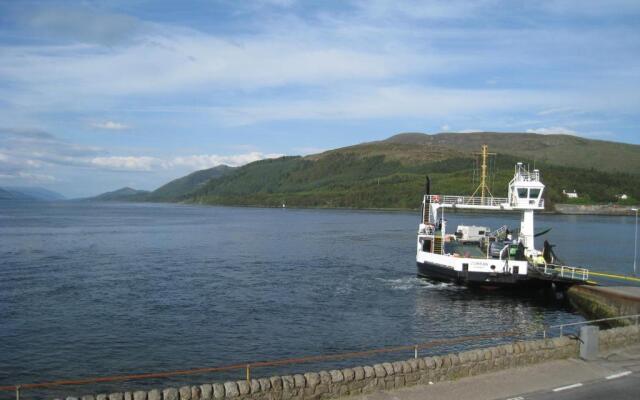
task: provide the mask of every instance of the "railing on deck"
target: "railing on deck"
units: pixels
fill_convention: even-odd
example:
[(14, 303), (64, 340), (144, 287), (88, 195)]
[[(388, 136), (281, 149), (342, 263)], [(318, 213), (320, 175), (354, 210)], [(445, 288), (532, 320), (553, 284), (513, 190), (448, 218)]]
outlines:
[[(466, 196), (444, 195), (425, 195), (425, 201), (433, 203), (437, 203), (444, 206), (460, 207), (469, 206), (476, 206), (502, 208), (506, 206), (513, 207), (516, 205), (510, 203), (508, 198), (496, 197), (490, 197)], [(537, 203), (537, 207), (544, 208), (544, 199), (540, 199)], [(530, 199), (531, 205), (535, 205), (536, 199)]]
[(555, 264), (551, 264), (545, 263), (544, 268), (536, 267), (540, 270), (546, 275), (559, 277), (569, 279), (587, 281), (589, 277), (589, 270), (585, 268), (567, 266)]
[(508, 204), (508, 199), (506, 198), (491, 197), (463, 196), (439, 195), (428, 195), (424, 196), (432, 203), (438, 203), (442, 205), (456, 205), (461, 206), (466, 205), (483, 206), (500, 207), (501, 205)]

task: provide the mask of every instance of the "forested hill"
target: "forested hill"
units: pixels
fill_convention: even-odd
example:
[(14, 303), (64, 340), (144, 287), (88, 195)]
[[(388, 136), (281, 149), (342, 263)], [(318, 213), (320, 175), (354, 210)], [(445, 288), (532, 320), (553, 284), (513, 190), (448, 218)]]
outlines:
[(497, 154), (492, 164), (492, 193), (497, 196), (504, 196), (516, 162), (521, 161), (535, 165), (541, 172), (548, 189), (546, 195), (548, 202), (564, 202), (562, 189), (577, 190), (581, 196), (579, 202), (602, 203), (615, 202), (618, 194), (625, 193), (635, 199), (640, 197), (640, 146), (592, 140), (565, 135), (546, 135), (515, 133), (483, 133), (461, 134), (448, 133), (432, 135), (410, 133), (397, 135), (383, 141), (371, 142), (333, 150), (306, 157), (285, 157), (251, 163), (219, 178), (213, 179), (180, 200), (212, 204), (276, 206), (284, 203), (290, 206), (371, 208), (418, 208), (426, 174), (431, 175), (435, 192), (454, 194), (471, 194), (477, 183), (473, 179), (476, 162), (473, 154), (485, 143)]
[(434, 192), (446, 194), (471, 194), (478, 184), (478, 167), (476, 155), (482, 144), (488, 144), (490, 152), (498, 154), (490, 159), (491, 192), (496, 196), (504, 196), (516, 162), (521, 161), (541, 170), (542, 178), (547, 187), (546, 198), (548, 204), (569, 202), (562, 194), (562, 189), (578, 191), (580, 199), (571, 201), (588, 204), (618, 202), (617, 195), (624, 193), (631, 197), (625, 203), (634, 204), (640, 197), (640, 146), (620, 143), (592, 140), (566, 135), (545, 135), (522, 133), (446, 133), (431, 135), (416, 133), (406, 133), (393, 136), (386, 140), (364, 143), (304, 157), (293, 156), (258, 161), (236, 168), (221, 166), (196, 172), (173, 181), (149, 193), (140, 193), (118, 200), (141, 201), (191, 202), (209, 204), (268, 206), (330, 207), (411, 209), (419, 207), (426, 174), (431, 177)]
[(588, 169), (592, 168), (609, 172), (626, 172), (640, 174), (640, 145), (629, 144), (598, 140), (592, 140), (576, 136), (555, 134), (547, 135), (528, 133), (507, 133), (482, 132), (478, 133), (442, 133), (434, 135), (410, 133), (400, 134), (378, 143), (384, 147), (394, 144), (401, 144), (417, 146), (437, 146), (467, 153), (479, 151), (483, 144), (487, 144), (492, 152), (500, 154), (511, 155), (519, 158), (557, 165)]

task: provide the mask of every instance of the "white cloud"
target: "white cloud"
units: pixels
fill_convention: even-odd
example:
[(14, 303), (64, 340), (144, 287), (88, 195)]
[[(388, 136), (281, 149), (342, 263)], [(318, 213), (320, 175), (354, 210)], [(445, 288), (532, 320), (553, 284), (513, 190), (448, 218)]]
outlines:
[(36, 171), (53, 167), (74, 167), (98, 169), (110, 171), (125, 171), (152, 172), (162, 170), (190, 171), (208, 168), (222, 164), (233, 166), (239, 166), (262, 159), (281, 157), (283, 154), (265, 153), (254, 150), (228, 155), (208, 154), (173, 156), (127, 155), (112, 155), (105, 149), (94, 147), (82, 146), (64, 141), (47, 132), (35, 130), (21, 130), (4, 128), (0, 130), (0, 174), (19, 178), (38, 177), (43, 180), (47, 177)]
[(570, 129), (562, 127), (543, 127), (541, 128), (531, 129), (527, 129), (526, 131), (527, 133), (546, 134), (560, 134), (573, 135), (577, 135), (577, 132), (574, 131)]
[[(539, 112), (540, 122), (520, 126), (573, 126), (574, 122), (559, 119), (574, 107), (601, 119), (617, 115), (636, 115), (640, 99), (637, 31), (626, 24), (589, 22), (575, 23), (574, 18), (584, 18), (582, 10), (575, 10), (577, 2), (559, 0), (517, 8), (521, 18), (504, 18), (514, 7), (491, 0), (471, 1), (370, 0), (329, 7), (298, 5), (289, 0), (263, 0), (257, 8), (253, 5), (219, 6), (223, 11), (235, 14), (227, 26), (200, 30), (177, 17), (173, 24), (148, 22), (125, 15), (106, 12), (110, 7), (42, 7), (23, 16), (34, 40), (23, 42), (0, 41), (0, 84), (1, 99), (0, 120), (22, 119), (29, 121), (51, 113), (89, 115), (127, 115), (127, 123), (152, 133), (142, 113), (169, 110), (186, 114), (180, 124), (191, 116), (220, 119), (229, 125), (243, 125), (272, 120), (398, 118), (412, 117), (446, 121), (453, 126), (477, 126), (486, 121), (494, 130), (506, 125), (492, 124), (498, 114), (511, 124), (518, 124), (510, 117)], [(585, 5), (595, 15), (602, 11), (617, 19), (638, 10), (633, 0), (616, 0), (619, 7)], [(126, 129), (128, 125), (117, 121), (98, 121), (94, 128), (113, 130)], [(544, 20), (551, 14), (565, 16), (573, 21), (560, 25)]]
[(263, 159), (268, 158), (275, 158), (282, 157), (284, 154), (266, 154), (254, 151), (249, 153), (234, 155), (195, 155), (174, 157), (166, 163), (166, 167), (170, 167), (183, 166), (188, 167), (194, 170), (209, 168), (223, 164), (230, 166), (239, 166)]
[(443, 125), (442, 125), (440, 129), (445, 132), (450, 130), (451, 129), (449, 125), (447, 124)]
[(571, 107), (558, 107), (560, 108), (556, 108), (546, 109), (538, 112), (537, 115), (540, 116), (554, 115), (561, 114), (566, 114), (580, 112), (576, 109)]
[(275, 158), (283, 156), (283, 154), (267, 154), (260, 152), (254, 151), (249, 153), (230, 155), (223, 155), (209, 154), (178, 156), (165, 158), (145, 156), (117, 156), (97, 157), (90, 159), (90, 164), (95, 167), (112, 170), (131, 171), (149, 171), (178, 169), (191, 171), (205, 169), (224, 164), (230, 166), (241, 166), (256, 161), (267, 158)]
[(288, 101), (274, 101), (235, 107), (210, 108), (213, 115), (231, 125), (243, 125), (266, 121), (302, 119), (360, 119), (402, 117), (433, 118), (445, 118), (455, 114), (490, 113), (538, 108), (553, 101), (560, 103), (567, 100), (567, 96), (562, 93), (553, 93), (549, 91), (494, 89), (469, 90), (416, 86), (385, 86), (353, 91), (342, 92), (337, 89), (327, 97), (303, 101), (294, 100)]
[(110, 156), (106, 157), (95, 157), (88, 162), (95, 167), (117, 170), (138, 171), (152, 171), (157, 165), (162, 165), (162, 161), (158, 158), (145, 156)]
[(113, 121), (106, 121), (102, 122), (95, 122), (91, 124), (92, 127), (100, 129), (111, 130), (124, 130), (129, 129), (129, 126), (125, 125), (125, 124)]
[(0, 75), (21, 83), (27, 91), (21, 93), (26, 98), (18, 98), (12, 101), (50, 106), (51, 101), (66, 107), (88, 100), (86, 96), (122, 96), (190, 92), (205, 89), (255, 89), (299, 84), (326, 85), (332, 82), (374, 80), (388, 78), (420, 69), (431, 70), (443, 60), (433, 54), (428, 60), (397, 48), (391, 51), (360, 49), (314, 41), (307, 43), (294, 35), (290, 37), (256, 37), (233, 41), (193, 32), (167, 32), (162, 36), (149, 36), (128, 46), (107, 49), (97, 46), (64, 46), (53, 49), (49, 47), (21, 47), (13, 46), (0, 48), (5, 55), (0, 60)]
[(35, 183), (48, 183), (57, 181), (56, 177), (52, 175), (26, 172), (19, 172), (17, 176), (23, 180)]
[(129, 39), (136, 30), (140, 28), (140, 22), (128, 15), (102, 12), (96, 12), (84, 6), (66, 7), (58, 5), (57, 7), (30, 7), (28, 11), (24, 10), (14, 15), (17, 20), (24, 23), (34, 30), (50, 37), (69, 40), (73, 42), (88, 43), (96, 43), (106, 45), (112, 45)]

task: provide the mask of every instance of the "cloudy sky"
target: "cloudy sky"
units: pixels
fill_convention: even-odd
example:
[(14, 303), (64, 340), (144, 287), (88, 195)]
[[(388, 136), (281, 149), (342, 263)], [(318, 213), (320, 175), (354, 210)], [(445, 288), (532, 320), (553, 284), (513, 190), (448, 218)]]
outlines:
[(222, 163), (235, 166), (266, 157), (302, 154), (383, 138), (405, 131), (435, 132), (483, 130), (573, 134), (596, 139), (640, 143), (640, 4), (637, 0), (473, 1), (352, 0), (324, 1), (268, 0), (256, 1), (210, 0), (0, 1), (0, 185), (44, 186), (72, 197), (91, 195), (125, 186), (151, 190), (173, 178)]

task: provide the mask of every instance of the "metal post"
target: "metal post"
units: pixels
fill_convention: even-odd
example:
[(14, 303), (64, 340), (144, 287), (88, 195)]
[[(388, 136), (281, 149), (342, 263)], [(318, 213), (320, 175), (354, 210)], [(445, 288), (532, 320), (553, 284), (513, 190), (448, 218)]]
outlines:
[(564, 325), (560, 325), (560, 337), (564, 336), (563, 335), (563, 329)]
[(637, 208), (632, 208), (632, 211), (635, 211), (635, 228), (634, 249), (634, 262), (633, 266), (634, 272), (634, 276), (637, 276), (637, 261), (636, 263), (637, 257), (637, 247), (638, 227), (638, 213), (639, 209)]
[(250, 380), (250, 364), (247, 364), (246, 367), (246, 380), (249, 384)]
[(414, 358), (417, 359), (418, 357), (418, 347), (419, 346), (415, 345), (414, 350)]
[(16, 388), (16, 400), (20, 400), (20, 385), (16, 385), (15, 390)]

